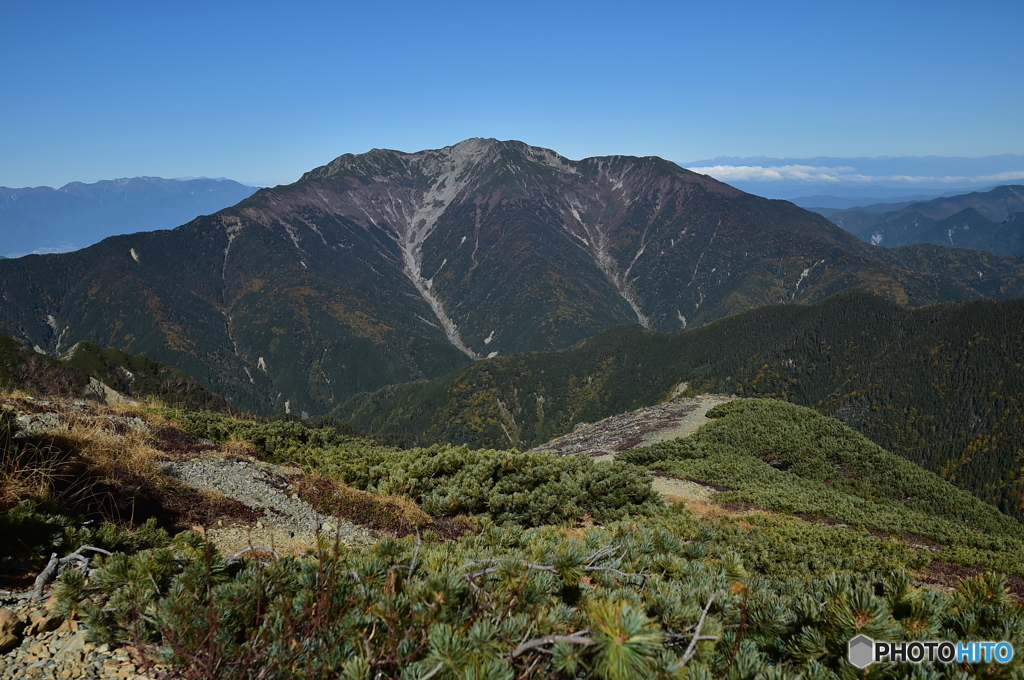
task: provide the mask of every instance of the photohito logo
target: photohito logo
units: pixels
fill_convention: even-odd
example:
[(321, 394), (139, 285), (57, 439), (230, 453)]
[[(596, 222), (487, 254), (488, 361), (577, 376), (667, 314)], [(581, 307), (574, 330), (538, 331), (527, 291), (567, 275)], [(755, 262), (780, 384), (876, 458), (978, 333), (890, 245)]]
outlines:
[(955, 663), (1008, 663), (1014, 657), (1014, 648), (1009, 642), (965, 642), (933, 641), (889, 642), (875, 641), (864, 635), (859, 635), (848, 641), (848, 660), (854, 666), (862, 669), (874, 662), (887, 661), (894, 663), (917, 663), (938, 661), (944, 664)]

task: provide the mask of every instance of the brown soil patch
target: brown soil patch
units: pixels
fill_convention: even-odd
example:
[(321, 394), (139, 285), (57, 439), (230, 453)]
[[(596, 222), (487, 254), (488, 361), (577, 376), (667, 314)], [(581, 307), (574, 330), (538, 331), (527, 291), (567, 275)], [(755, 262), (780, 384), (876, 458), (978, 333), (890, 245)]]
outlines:
[(736, 515), (719, 504), (696, 498), (685, 498), (683, 501), (688, 509), (699, 519), (704, 520), (718, 520)]
[(846, 528), (850, 528), (850, 525), (839, 520), (832, 518), (814, 516), (802, 513), (793, 513), (793, 516), (808, 522), (829, 526), (838, 526)]
[[(926, 584), (936, 585), (949, 589), (955, 589), (963, 579), (973, 577), (985, 572), (986, 570), (978, 566), (966, 566), (937, 560), (913, 574)], [(1017, 575), (1005, 575), (1009, 592), (1019, 601), (1024, 602), (1024, 577)]]
[[(735, 490), (733, 488), (709, 482), (686, 476), (679, 478), (694, 484), (711, 489), (718, 492), (726, 492)], [(655, 475), (661, 476), (658, 472), (654, 472)]]
[(170, 458), (176, 458), (185, 459), (194, 457), (200, 454), (218, 450), (220, 448), (210, 442), (190, 434), (173, 424), (165, 424), (155, 429), (151, 434), (150, 443)]
[(1017, 575), (1007, 575), (1007, 583), (1011, 593), (1015, 596), (1018, 601), (1024, 602), (1024, 577)]
[(175, 481), (164, 485), (153, 494), (155, 507), (153, 514), (161, 524), (174, 526), (179, 529), (186, 529), (197, 525), (210, 526), (218, 523), (230, 525), (248, 525), (256, 522), (266, 514), (262, 509), (254, 509), (240, 502), (209, 491), (202, 491)]
[(740, 501), (728, 501), (718, 504), (724, 509), (731, 512), (733, 514), (753, 514), (759, 512), (770, 513), (771, 511), (751, 503)]
[(914, 574), (926, 583), (937, 585), (952, 589), (959, 585), (961, 580), (981, 574), (985, 570), (975, 567), (971, 567), (937, 560), (932, 562), (924, 568)]
[(946, 546), (926, 537), (906, 531), (900, 531), (898, 536), (907, 543), (911, 549), (922, 549), (937, 550)]

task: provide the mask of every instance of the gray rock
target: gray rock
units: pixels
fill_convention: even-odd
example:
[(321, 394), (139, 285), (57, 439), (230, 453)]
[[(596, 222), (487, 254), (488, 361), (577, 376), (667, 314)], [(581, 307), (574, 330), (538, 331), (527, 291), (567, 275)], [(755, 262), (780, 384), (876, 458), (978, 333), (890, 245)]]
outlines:
[(17, 647), (21, 642), (26, 624), (26, 622), (14, 612), (9, 609), (0, 609), (0, 654), (5, 654), (9, 651)]
[(218, 459), (207, 459), (184, 462), (168, 462), (163, 465), (164, 472), (194, 487), (216, 491), (251, 508), (263, 510), (264, 515), (256, 527), (274, 529), (293, 534), (314, 534), (326, 524), (330, 527), (329, 531), (338, 531), (345, 539), (366, 540), (370, 537), (367, 531), (347, 521), (341, 521), (317, 513), (309, 504), (287, 488), (283, 490), (277, 487), (282, 485), (273, 483), (272, 476), (286, 477), (296, 474), (294, 470), (247, 461)]

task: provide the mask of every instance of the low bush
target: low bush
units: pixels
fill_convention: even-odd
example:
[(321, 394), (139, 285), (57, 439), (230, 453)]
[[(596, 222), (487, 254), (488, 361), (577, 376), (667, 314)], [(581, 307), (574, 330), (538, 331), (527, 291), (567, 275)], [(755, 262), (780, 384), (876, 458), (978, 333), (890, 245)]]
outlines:
[(250, 442), (270, 461), (295, 463), (356, 488), (378, 494), (408, 496), (435, 518), (474, 514), (498, 522), (532, 526), (571, 521), (590, 514), (597, 521), (610, 521), (632, 514), (650, 512), (661, 504), (642, 468), (622, 463), (598, 464), (588, 457), (559, 457), (552, 454), (514, 451), (472, 450), (466, 447), (439, 446), (402, 450), (328, 428), (312, 428), (293, 421), (243, 421), (216, 414), (188, 412), (169, 412), (188, 432), (220, 443), (239, 438)]
[(1024, 574), (1024, 528), (1016, 521), (929, 472), (886, 451), (845, 426), (809, 409), (774, 400), (742, 399), (717, 406), (707, 414), (715, 420), (688, 437), (626, 452), (620, 458), (674, 476), (695, 478), (731, 489), (715, 495), (715, 501), (745, 503), (769, 510), (901, 536), (915, 543), (924, 540), (933, 548), (949, 547), (943, 558), (965, 564), (980, 564), (1012, 574)]
[[(876, 563), (822, 565), (819, 573), (788, 572), (785, 564), (752, 573), (738, 553), (750, 554), (731, 529), (721, 535), (678, 506), (648, 517), (585, 530), (550, 527), (523, 530), (486, 523), (481, 533), (452, 541), (386, 540), (362, 551), (324, 545), (315, 557), (282, 559), (266, 565), (253, 561), (229, 563), (194, 534), (182, 534), (167, 548), (108, 558), (91, 580), (74, 573), (62, 577), (61, 602), (82, 604), (91, 626), (108, 641), (155, 641), (182, 677), (198, 679), (324, 677), (353, 678), (686, 678), (848, 678), (857, 674), (846, 660), (846, 641), (860, 633), (879, 639), (1003, 639), (1024, 645), (1024, 612), (996, 575), (977, 576), (949, 593), (918, 587), (906, 571)], [(1019, 657), (1011, 665), (929, 667), (930, 677), (1013, 677), (1022, 667)], [(908, 665), (875, 669), (887, 677), (914, 677), (923, 667)], [(817, 534), (843, 535), (836, 527), (819, 527)]]

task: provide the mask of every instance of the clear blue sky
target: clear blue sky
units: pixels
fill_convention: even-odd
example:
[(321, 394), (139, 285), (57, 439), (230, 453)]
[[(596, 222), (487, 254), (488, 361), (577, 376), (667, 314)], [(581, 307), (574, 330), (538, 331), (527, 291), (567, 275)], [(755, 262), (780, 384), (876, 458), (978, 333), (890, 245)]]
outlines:
[(1024, 152), (1024, 79), (1020, 42), (1024, 2), (658, 2), (377, 3), (105, 2), (6, 2), (0, 29), (0, 58), (5, 67), (0, 98), (0, 185), (20, 187), (129, 176), (224, 176), (256, 184), (285, 183), (338, 155), (381, 147), (411, 151), (442, 146), (473, 136), (521, 139), (573, 158), (614, 153), (661, 156), (680, 161), (726, 156), (986, 155)]

